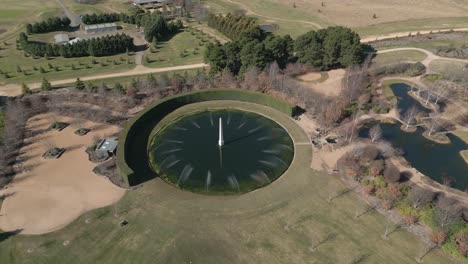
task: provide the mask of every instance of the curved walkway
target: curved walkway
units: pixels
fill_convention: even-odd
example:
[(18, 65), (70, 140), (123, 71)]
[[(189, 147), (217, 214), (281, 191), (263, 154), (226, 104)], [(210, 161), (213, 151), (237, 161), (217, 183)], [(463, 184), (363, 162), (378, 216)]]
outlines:
[(435, 60), (446, 60), (451, 61), (468, 63), (468, 59), (462, 59), (443, 57), (439, 56), (427, 50), (419, 48), (407, 47), (403, 47), (401, 48), (396, 48), (384, 50), (381, 50), (377, 51), (377, 54), (382, 54), (401, 51), (406, 51), (410, 50), (422, 52), (426, 54), (427, 56), (422, 62), (427, 68), (431, 62)]

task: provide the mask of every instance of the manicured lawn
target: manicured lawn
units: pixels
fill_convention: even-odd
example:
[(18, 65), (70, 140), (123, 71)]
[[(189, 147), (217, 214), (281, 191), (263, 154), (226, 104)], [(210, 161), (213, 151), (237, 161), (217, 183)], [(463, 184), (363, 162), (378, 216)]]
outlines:
[[(199, 263), (361, 263), (415, 263), (415, 257), (422, 255), (426, 246), (405, 230), (400, 229), (390, 234), (388, 240), (382, 240), (388, 221), (373, 210), (355, 219), (355, 214), (366, 210), (366, 204), (353, 192), (347, 193), (328, 203), (327, 199), (330, 195), (346, 188), (337, 177), (310, 169), (311, 150), (309, 145), (297, 145), (296, 149), (295, 166), (279, 179), (262, 189), (239, 196), (205, 196), (179, 190), (157, 179), (144, 183), (141, 187), (127, 193), (117, 205), (88, 212), (65, 228), (49, 234), (33, 236), (16, 235), (0, 242), (0, 263)], [(424, 257), (424, 263), (450, 263), (450, 260), (437, 248)], [(293, 120), (261, 106), (258, 111), (264, 111), (273, 118), (289, 124)], [(308, 140), (307, 135), (293, 127), (289, 132), (302, 134)], [(129, 221), (127, 226), (121, 228), (118, 223), (123, 220)], [(235, 102), (228, 105), (235, 106)]]
[(173, 36), (170, 40), (158, 43), (158, 48), (152, 52), (148, 50), (145, 54), (144, 65), (148, 67), (159, 67), (174, 66), (186, 64), (194, 64), (203, 62), (203, 57), (205, 46), (211, 41), (213, 43), (214, 39), (208, 35), (201, 32), (196, 32), (195, 30), (185, 29), (184, 31)]
[(448, 77), (452, 74), (454, 73), (458, 75), (458, 76), (462, 76), (467, 71), (463, 72), (464, 67), (465, 69), (466, 63), (462, 62), (458, 62), (440, 59), (439, 60), (435, 60), (430, 63), (429, 66), (430, 70), (434, 71), (446, 77)]
[(378, 54), (373, 58), (373, 62), (378, 64), (379, 65), (391, 64), (401, 62), (411, 61), (412, 62), (419, 62), (424, 60), (427, 56), (425, 53), (419, 51), (411, 50), (406, 50), (404, 51), (398, 51), (387, 53), (382, 54)]

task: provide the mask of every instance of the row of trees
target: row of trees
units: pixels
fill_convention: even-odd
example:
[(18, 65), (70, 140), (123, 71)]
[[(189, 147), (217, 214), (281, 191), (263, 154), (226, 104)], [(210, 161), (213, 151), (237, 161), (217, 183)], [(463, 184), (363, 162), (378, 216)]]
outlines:
[(214, 44), (210, 43), (207, 47), (205, 54), (205, 61), (211, 65), (213, 72), (220, 72), (226, 70), (236, 75), (240, 73), (244, 73), (249, 67), (256, 67), (262, 70), (269, 64), (275, 62), (282, 69), (291, 61), (291, 57), (293, 45), (293, 41), (289, 35), (281, 37), (279, 36), (267, 35), (258, 28), (255, 28), (250, 31), (243, 34), (240, 38), (222, 45), (218, 43)]
[(240, 15), (234, 15), (229, 13), (225, 16), (221, 14), (216, 15), (211, 13), (208, 16), (207, 20), (208, 26), (214, 28), (233, 40), (241, 37), (244, 32), (247, 32), (255, 28), (258, 28), (258, 24), (256, 18)]
[(44, 33), (63, 30), (67, 30), (69, 27), (71, 22), (69, 18), (67, 17), (53, 17), (36, 23), (31, 24), (27, 23), (26, 28), (27, 34), (31, 34)]
[(95, 13), (91, 14), (86, 14), (82, 16), (82, 22), (89, 25), (89, 24), (93, 24), (106, 23), (120, 21), (122, 20), (122, 15), (126, 15), (127, 14), (113, 13), (104, 13), (98, 14)]
[(55, 44), (41, 43), (29, 41), (27, 35), (23, 33), (20, 33), (18, 43), (22, 50), (34, 56), (44, 57), (45, 56), (51, 57), (52, 56), (72, 57), (91, 56), (106, 56), (118, 54), (126, 52), (134, 48), (133, 40), (130, 36), (123, 34), (114, 35), (82, 40), (72, 44), (67, 44), (61, 45)]
[(330, 27), (316, 31), (311, 31), (300, 36), (295, 40), (294, 47), (295, 54), (299, 62), (311, 65), (319, 69), (326, 70), (346, 67), (355, 64), (360, 64), (364, 58), (364, 46), (361, 45), (360, 40), (360, 36), (355, 32), (348, 28), (338, 26), (336, 27)]
[(334, 68), (341, 68), (362, 63), (364, 59), (363, 47), (361, 46), (359, 35), (347, 28), (341, 27), (331, 27), (317, 31), (312, 31), (298, 37), (295, 41), (288, 35), (283, 37), (275, 36), (264, 32), (257, 27), (255, 27), (240, 35), (240, 36), (232, 41), (225, 44), (212, 44), (207, 48), (205, 56), (205, 61), (211, 65), (214, 72), (219, 72), (226, 69), (236, 75), (240, 72), (244, 72), (248, 67), (253, 66), (263, 69), (270, 63), (276, 62), (282, 70), (290, 62), (298, 62), (312, 66), (317, 69), (327, 70)]

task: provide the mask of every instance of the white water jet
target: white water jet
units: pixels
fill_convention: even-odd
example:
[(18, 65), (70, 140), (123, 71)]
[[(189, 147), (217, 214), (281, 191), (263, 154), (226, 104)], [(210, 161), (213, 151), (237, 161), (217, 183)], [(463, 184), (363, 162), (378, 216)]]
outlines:
[(195, 121), (191, 121), (191, 122), (196, 128), (200, 128), (200, 127)]
[(175, 160), (169, 163), (166, 167), (166, 169), (168, 169), (172, 167), (178, 163), (180, 162), (179, 158), (178, 160)]
[(182, 144), (183, 142), (183, 141), (168, 139), (163, 141), (163, 142), (167, 142), (171, 143)]
[(189, 177), (193, 170), (193, 168), (190, 164), (186, 164), (181, 173), (178, 180), (177, 185), (186, 181)]
[(227, 124), (228, 126), (230, 124), (231, 120), (231, 113), (228, 113)]
[(187, 128), (179, 127), (175, 127), (175, 129), (183, 131), (187, 131), (188, 129)]
[(223, 130), (222, 119), (220, 116), (219, 121), (219, 133), (218, 142), (218, 146), (221, 147), (224, 145), (224, 139)]
[(260, 163), (264, 164), (273, 168), (274, 168), (278, 165), (273, 162), (265, 160), (259, 160)]
[(160, 154), (168, 154), (180, 151), (181, 150), (183, 149), (181, 148), (175, 148), (177, 149), (173, 149), (165, 151), (160, 152)]
[(246, 123), (246, 121), (243, 121), (237, 128), (238, 130), (242, 128)]
[(253, 129), (249, 131), (248, 130), (248, 134), (254, 133), (255, 132), (261, 129), (262, 127), (263, 126), (258, 126), (258, 127)]
[(239, 193), (240, 191), (240, 187), (236, 177), (234, 176), (236, 175), (232, 175), (228, 176), (228, 182), (231, 187), (231, 188), (236, 189)]
[(209, 191), (209, 186), (211, 185), (212, 175), (210, 170), (208, 170), (206, 178), (206, 191)]
[(263, 136), (265, 137), (261, 137), (256, 140), (259, 141), (263, 141), (268, 140), (273, 138), (270, 136)]
[(262, 171), (258, 171), (250, 175), (251, 178), (259, 183), (261, 183), (263, 185), (271, 183), (271, 181), (266, 174)]
[(210, 111), (209, 117), (210, 115), (210, 120), (211, 126), (214, 126), (214, 123), (212, 114)]
[(272, 154), (278, 154), (282, 152), (280, 150), (276, 148), (277, 149), (270, 149), (262, 150), (263, 153)]

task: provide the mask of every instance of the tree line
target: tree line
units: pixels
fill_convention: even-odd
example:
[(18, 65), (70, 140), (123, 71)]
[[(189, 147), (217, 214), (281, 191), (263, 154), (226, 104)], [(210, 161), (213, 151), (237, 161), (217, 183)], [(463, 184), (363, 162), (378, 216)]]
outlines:
[(72, 57), (93, 56), (108, 56), (127, 52), (134, 48), (133, 40), (130, 36), (123, 34), (112, 35), (89, 39), (81, 40), (73, 44), (65, 44), (61, 45), (29, 41), (27, 35), (23, 33), (20, 33), (18, 43), (22, 50), (34, 56), (44, 57), (45, 56), (51, 57), (56, 56), (60, 56), (68, 58)]
[(44, 33), (63, 30), (67, 30), (69, 27), (71, 22), (69, 18), (67, 17), (52, 17), (42, 21), (31, 24), (27, 23), (26, 28), (27, 34), (31, 34)]
[(251, 30), (259, 26), (255, 18), (241, 15), (234, 15), (229, 13), (225, 16), (221, 14), (216, 15), (211, 13), (208, 16), (207, 20), (208, 26), (213, 28), (219, 31), (228, 37), (232, 39), (236, 39), (240, 37), (243, 33)]
[(358, 34), (347, 28), (341, 27), (331, 27), (317, 31), (312, 31), (300, 36), (295, 41), (288, 35), (281, 37), (272, 35), (263, 31), (256, 26), (248, 31), (244, 32), (236, 39), (230, 42), (223, 44), (210, 44), (206, 50), (205, 57), (205, 61), (211, 65), (213, 72), (218, 72), (227, 70), (236, 75), (243, 72), (250, 67), (254, 66), (260, 69), (264, 69), (266, 65), (276, 62), (281, 69), (284, 69), (288, 63), (297, 62), (313, 66), (314, 68), (322, 70), (327, 70), (335, 68), (343, 68), (351, 65), (363, 63), (364, 57), (364, 49), (360, 43), (360, 38)]

